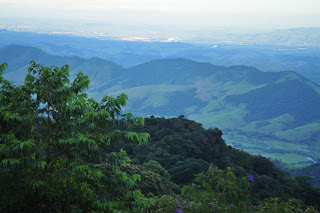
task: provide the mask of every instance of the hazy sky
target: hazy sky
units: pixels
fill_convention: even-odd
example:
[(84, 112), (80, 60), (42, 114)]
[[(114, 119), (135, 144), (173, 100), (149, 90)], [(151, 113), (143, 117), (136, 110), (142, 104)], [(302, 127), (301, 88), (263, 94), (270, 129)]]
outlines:
[(75, 22), (88, 21), (97, 21), (115, 24), (148, 25), (156, 25), (167, 26), (179, 25), (186, 28), (222, 26), (231, 27), (262, 28), (281, 28), (304, 27), (320, 27), (320, 0), (218, 0), (117, 0), (0, 0), (0, 25), (6, 24), (9, 19), (23, 20), (29, 18), (36, 19), (40, 21), (48, 18), (60, 20), (62, 19), (71, 20)]

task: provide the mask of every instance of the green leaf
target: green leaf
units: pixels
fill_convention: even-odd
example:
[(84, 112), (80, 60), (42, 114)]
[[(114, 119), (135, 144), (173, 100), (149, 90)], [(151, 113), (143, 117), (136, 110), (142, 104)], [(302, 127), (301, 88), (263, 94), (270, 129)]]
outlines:
[[(0, 119), (1, 123), (0, 148), (1, 159), (0, 166), (1, 179), (0, 192), (5, 192), (5, 203), (9, 212), (13, 209), (22, 209), (27, 212), (37, 211), (68, 212), (128, 212), (128, 209), (141, 209), (147, 206), (148, 202), (143, 202), (141, 191), (130, 191), (136, 182), (141, 181), (141, 177), (137, 175), (130, 176), (120, 170), (131, 161), (123, 149), (116, 153), (111, 151), (109, 146), (123, 140), (130, 141), (146, 142), (151, 136), (146, 133), (127, 132), (117, 129), (123, 124), (139, 123), (144, 124), (144, 118), (135, 119), (131, 113), (122, 114), (121, 107), (126, 105), (128, 97), (123, 93), (116, 98), (105, 96), (101, 102), (97, 102), (92, 99), (87, 100), (87, 94), (83, 92), (89, 87), (89, 77), (79, 72), (73, 82), (69, 81), (69, 64), (61, 67), (41, 65), (32, 60), (24, 84), (20, 86), (15, 86), (1, 76), (7, 64), (0, 64)], [(36, 205), (26, 205), (22, 202), (31, 199), (37, 201)], [(126, 194), (131, 194), (130, 200), (126, 200)]]
[(144, 126), (144, 118), (142, 117), (137, 117), (138, 120), (141, 125)]
[(141, 192), (138, 190), (134, 190), (133, 193), (133, 198), (136, 199), (140, 199), (142, 196)]
[(141, 181), (141, 176), (137, 174), (134, 174), (133, 177), (135, 181), (138, 181), (136, 180)]

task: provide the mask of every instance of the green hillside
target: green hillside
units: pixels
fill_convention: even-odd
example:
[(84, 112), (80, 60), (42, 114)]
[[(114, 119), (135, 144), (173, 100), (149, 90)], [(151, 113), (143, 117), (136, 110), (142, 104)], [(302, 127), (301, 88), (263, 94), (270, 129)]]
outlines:
[(79, 72), (74, 80), (70, 82), (69, 66), (44, 66), (32, 60), (24, 83), (17, 86), (4, 79), (2, 75), (7, 63), (0, 64), (0, 212), (155, 212), (271, 212), (316, 212), (320, 202), (320, 188), (314, 187), (312, 178), (306, 175), (300, 175), (293, 177), (278, 168), (271, 160), (261, 156), (254, 156), (226, 144), (222, 137), (223, 132), (217, 128), (205, 129), (200, 123), (187, 119), (182, 114), (177, 118), (135, 117), (130, 113), (125, 113), (121, 110), (126, 104), (128, 97), (124, 94), (114, 97), (106, 96), (100, 101), (89, 98), (85, 92), (90, 83), (89, 77)]
[(37, 48), (27, 46), (15, 45), (8, 45), (0, 49), (0, 60), (4, 62), (8, 63), (9, 66), (4, 75), (8, 80), (13, 81), (19, 84), (23, 83), (24, 77), (27, 73), (30, 61), (34, 60), (38, 62), (47, 66), (55, 65), (60, 66), (68, 64), (72, 67), (71, 72), (71, 79), (80, 71), (84, 72), (89, 77), (91, 81), (91, 85), (96, 87), (108, 82), (110, 83), (113, 79), (121, 73), (122, 67), (112, 62), (111, 62), (97, 58), (84, 59), (79, 57), (73, 56), (68, 56), (64, 57), (51, 55)]
[(206, 127), (217, 127), (223, 130), (226, 141), (236, 147), (241, 148), (253, 154), (258, 154), (280, 160), (295, 166), (302, 165), (308, 165), (314, 162), (310, 158), (316, 161), (320, 158), (320, 128), (319, 124), (320, 116), (320, 86), (294, 72), (262, 72), (252, 67), (242, 66), (234, 66), (226, 67), (193, 61), (188, 59), (169, 59), (155, 60), (129, 68), (124, 68), (114, 63), (98, 58), (84, 59), (76, 57), (62, 57), (49, 55), (35, 48), (15, 45), (11, 45), (0, 49), (0, 60), (8, 63), (9, 67), (4, 75), (11, 81), (21, 82), (20, 76), (25, 72), (29, 61), (33, 59), (46, 65), (54, 65), (71, 64), (71, 76), (82, 70), (91, 80), (91, 85), (88, 91), (89, 96), (101, 100), (103, 94), (116, 95), (126, 93), (130, 98), (125, 110), (141, 116), (158, 116), (175, 117), (181, 115), (201, 123)]
[[(184, 184), (191, 183), (198, 173), (206, 171), (210, 164), (216, 166), (221, 169), (233, 168), (235, 174), (241, 176), (247, 174), (253, 174), (256, 179), (256, 184), (251, 188), (252, 196), (251, 201), (256, 202), (267, 197), (280, 197), (285, 200), (290, 197), (296, 196), (293, 188), (297, 187), (298, 176), (295, 180), (279, 169), (268, 159), (261, 156), (253, 156), (243, 151), (227, 146), (222, 137), (223, 132), (216, 128), (204, 129), (201, 124), (181, 116), (177, 118), (157, 118), (152, 116), (149, 118), (145, 118), (145, 126), (133, 125), (129, 125), (124, 129), (132, 131), (142, 131), (150, 133), (151, 138), (150, 141), (139, 146), (133, 144), (121, 143), (115, 145), (112, 150), (125, 149), (133, 164), (140, 165), (145, 165), (151, 161), (156, 161), (169, 173), (172, 182), (179, 185)], [(303, 199), (303, 194), (298, 195)], [(309, 174), (314, 177), (315, 173)], [(146, 187), (142, 189), (148, 190)]]

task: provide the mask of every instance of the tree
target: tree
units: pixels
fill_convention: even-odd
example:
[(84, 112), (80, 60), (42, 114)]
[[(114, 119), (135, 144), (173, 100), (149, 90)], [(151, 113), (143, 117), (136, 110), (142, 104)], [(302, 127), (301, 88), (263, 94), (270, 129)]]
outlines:
[(32, 212), (41, 210), (47, 212), (67, 211), (90, 212), (112, 212), (118, 210), (130, 211), (139, 210), (149, 205), (153, 201), (145, 199), (139, 191), (131, 189), (135, 182), (139, 180), (139, 175), (128, 176), (119, 168), (128, 163), (129, 159), (123, 149), (118, 152), (108, 152), (109, 145), (120, 141), (136, 141), (140, 143), (147, 141), (150, 135), (146, 133), (140, 133), (118, 130), (121, 125), (131, 123), (145, 124), (143, 118), (134, 118), (131, 113), (121, 114), (121, 107), (126, 105), (127, 96), (123, 94), (115, 98), (106, 96), (99, 102), (87, 98), (85, 91), (89, 85), (89, 78), (82, 73), (78, 73), (71, 84), (69, 77), (69, 65), (60, 67), (38, 65), (35, 61), (31, 61), (24, 84), (20, 86), (15, 86), (2, 77), (6, 64), (0, 65), (0, 195), (0, 205), (1, 211), (12, 212), (28, 211)]
[(242, 178), (238, 178), (230, 171), (224, 171), (210, 165), (210, 168), (204, 173), (199, 174), (193, 184), (183, 187), (181, 196), (172, 197), (168, 196), (163, 196), (158, 199), (156, 208), (155, 212), (251, 212), (248, 207), (250, 207), (250, 202), (249, 198), (250, 194), (250, 183), (254, 183), (254, 177), (250, 174)]
[(180, 184), (187, 184), (193, 181), (199, 173), (205, 172), (207, 171), (209, 167), (209, 163), (201, 159), (188, 158), (184, 161), (182, 161), (178, 162), (175, 166), (172, 166), (169, 170), (170, 175), (171, 173), (171, 178), (173, 182)]

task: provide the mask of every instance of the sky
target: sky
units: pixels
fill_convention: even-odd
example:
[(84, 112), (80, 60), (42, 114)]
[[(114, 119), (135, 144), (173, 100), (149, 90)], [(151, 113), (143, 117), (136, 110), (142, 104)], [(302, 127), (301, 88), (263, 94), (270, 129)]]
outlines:
[(14, 20), (17, 25), (20, 21), (24, 23), (28, 20), (33, 20), (31, 24), (36, 25), (50, 19), (51, 22), (64, 20), (76, 24), (85, 22), (92, 23), (96, 22), (117, 25), (128, 25), (140, 27), (156, 26), (167, 27), (181, 27), (189, 30), (210, 28), (214, 27), (257, 28), (276, 29), (302, 27), (320, 27), (320, 7), (320, 0), (211, 0), (0, 0), (0, 25), (4, 25)]

